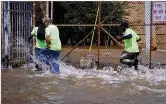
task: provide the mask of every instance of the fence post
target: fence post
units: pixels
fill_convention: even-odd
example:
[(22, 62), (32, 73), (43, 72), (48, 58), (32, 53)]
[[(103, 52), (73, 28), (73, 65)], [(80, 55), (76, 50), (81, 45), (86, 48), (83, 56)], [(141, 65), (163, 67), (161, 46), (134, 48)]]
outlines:
[(51, 18), (53, 21), (53, 1), (51, 1)]
[(36, 5), (34, 0), (33, 5), (33, 27), (35, 27), (35, 12), (36, 8), (35, 10)]
[(46, 1), (46, 18), (50, 17), (49, 16), (49, 1)]
[(100, 61), (99, 63), (100, 60), (99, 58), (100, 56), (100, 36), (101, 22), (101, 1), (99, 1), (99, 15), (98, 22), (99, 20), (98, 27), (98, 58), (97, 71), (99, 68)]
[(153, 26), (152, 19), (152, 1), (148, 1), (150, 2), (150, 8), (151, 6), (150, 13), (150, 17), (151, 15), (150, 20), (150, 50), (149, 63), (149, 69), (153, 68), (152, 67), (151, 58), (152, 60), (152, 37), (153, 39), (152, 34), (152, 24)]
[(146, 49), (148, 54), (149, 53), (150, 47), (150, 26), (151, 18), (150, 13), (151, 15), (150, 11), (151, 13), (151, 2), (149, 1), (145, 1), (145, 32), (146, 42), (145, 40), (146, 44)]
[(4, 4), (3, 6), (4, 2), (5, 1), (1, 1), (1, 56), (4, 57)]

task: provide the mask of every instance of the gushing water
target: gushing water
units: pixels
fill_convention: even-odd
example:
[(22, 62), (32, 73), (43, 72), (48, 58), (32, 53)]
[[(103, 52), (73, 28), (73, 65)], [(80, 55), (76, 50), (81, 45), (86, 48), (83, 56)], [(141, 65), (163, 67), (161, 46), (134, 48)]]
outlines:
[[(139, 71), (137, 71), (133, 68), (125, 68), (119, 73), (118, 73), (111, 67), (103, 68), (103, 70), (97, 70), (96, 66), (92, 69), (78, 69), (70, 65), (66, 65), (65, 63), (61, 62), (59, 62), (60, 66), (60, 74), (58, 75), (55, 74), (50, 72), (49, 67), (43, 62), (41, 62), (33, 55), (28, 54), (28, 48), (27, 50), (27, 54), (34, 60), (32, 61), (38, 64), (42, 67), (43, 71), (42, 73), (33, 75), (29, 75), (29, 77), (51, 77), (55, 76), (61, 79), (68, 79), (72, 77), (71, 81), (72, 80), (76, 80), (75, 81), (82, 79), (86, 79), (93, 78), (99, 79), (98, 78), (102, 80), (103, 84), (118, 84), (127, 82), (131, 82), (132, 85), (135, 86), (136, 89), (141, 90), (145, 90), (159, 92), (165, 92), (166, 94), (166, 88), (164, 87), (161, 88), (163, 89), (149, 88), (149, 86), (152, 86), (157, 85), (162, 86), (166, 86), (166, 71), (164, 67), (162, 68), (158, 68), (150, 69), (145, 66), (141, 65), (139, 65)], [(29, 67), (34, 67), (34, 64), (29, 64), (28, 68)], [(144, 84), (142, 86), (142, 83), (148, 83), (148, 86)]]
[[(66, 65), (65, 63), (61, 62), (60, 63), (60, 71), (61, 73), (57, 76), (60, 78), (66, 79), (67, 78), (70, 76), (77, 78), (75, 79), (86, 78), (99, 78), (103, 79), (104, 82), (109, 83), (117, 83), (132, 80), (143, 79), (149, 82), (150, 83), (158, 83), (162, 81), (166, 81), (166, 70), (164, 69), (156, 69), (158, 68), (153, 69), (149, 69), (146, 67), (139, 65), (140, 70), (139, 71), (135, 71), (134, 68), (126, 68), (121, 71), (121, 73), (116, 73), (118, 72), (114, 71), (112, 67), (108, 68), (111, 70), (105, 70), (105, 68), (102, 69), (104, 70), (96, 70), (96, 67), (92, 69), (77, 69), (74, 67), (70, 65)], [(47, 75), (46, 76), (50, 75), (54, 75), (47, 71), (41, 74), (41, 76)], [(40, 76), (40, 75), (36, 75), (36, 76)]]

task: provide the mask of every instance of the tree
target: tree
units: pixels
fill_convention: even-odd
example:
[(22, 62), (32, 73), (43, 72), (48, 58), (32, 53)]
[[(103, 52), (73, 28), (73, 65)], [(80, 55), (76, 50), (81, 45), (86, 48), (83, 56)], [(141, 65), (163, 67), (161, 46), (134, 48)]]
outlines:
[[(58, 24), (94, 24), (95, 22), (96, 15), (98, 6), (98, 2), (94, 1), (76, 1), (72, 2), (66, 1), (68, 2), (54, 2), (54, 11), (53, 15), (54, 19), (53, 23)], [(116, 7), (119, 7), (119, 9), (110, 16), (104, 23), (107, 24), (114, 23), (118, 23), (122, 20), (123, 12), (123, 8), (120, 6), (121, 2), (115, 1), (114, 2), (110, 1), (104, 1), (102, 2), (101, 13), (101, 21), (105, 19), (109, 14), (113, 12)], [(70, 37), (71, 41), (76, 40), (74, 41), (78, 42), (83, 38), (85, 34), (89, 33), (93, 28), (94, 27), (59, 27), (62, 42), (63, 46)], [(109, 27), (108, 29), (110, 29)], [(63, 37), (62, 35), (63, 33)]]

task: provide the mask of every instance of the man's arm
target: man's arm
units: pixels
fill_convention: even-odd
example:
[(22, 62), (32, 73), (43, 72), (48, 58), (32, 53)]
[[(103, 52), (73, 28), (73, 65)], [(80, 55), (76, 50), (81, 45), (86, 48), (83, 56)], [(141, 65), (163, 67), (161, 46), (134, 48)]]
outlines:
[(34, 47), (36, 43), (36, 35), (35, 35), (37, 31), (37, 29), (38, 28), (34, 27), (31, 33), (31, 35), (28, 39), (29, 41), (33, 38), (32, 44), (33, 44)]
[(46, 43), (48, 48), (50, 48), (50, 32), (49, 28), (46, 28), (45, 30), (46, 34), (45, 37), (46, 35), (45, 39), (46, 37)]
[(140, 37), (137, 41), (137, 42), (141, 41), (141, 39)]
[(46, 35), (46, 43), (48, 48), (50, 48), (50, 35)]
[(36, 42), (35, 36), (33, 39), (33, 46), (35, 46)]
[(123, 40), (132, 38), (132, 36), (133, 35), (129, 34), (118, 38), (119, 41), (122, 41)]
[(132, 34), (129, 34), (122, 37), (123, 40), (132, 38)]
[(141, 37), (138, 35), (136, 35), (136, 40), (137, 42), (141, 41)]

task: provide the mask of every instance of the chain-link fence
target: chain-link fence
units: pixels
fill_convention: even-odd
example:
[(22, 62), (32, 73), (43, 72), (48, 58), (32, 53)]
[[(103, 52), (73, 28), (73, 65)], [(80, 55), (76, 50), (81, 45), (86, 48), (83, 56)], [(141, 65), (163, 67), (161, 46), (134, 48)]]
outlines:
[[(140, 36), (142, 40), (138, 43), (142, 48), (140, 59), (140, 63), (148, 66), (152, 67), (152, 65), (157, 65), (161, 66), (166, 64), (166, 58), (165, 54), (166, 46), (166, 26), (164, 22), (156, 23), (151, 24), (146, 22), (150, 20), (149, 19), (148, 14), (152, 18), (152, 13), (153, 15), (155, 10), (154, 6), (155, 2), (151, 2), (152, 4), (151, 6), (147, 7), (145, 1), (118, 2), (120, 1), (104, 1), (100, 2), (102, 6), (99, 6), (99, 2), (92, 1), (88, 2), (79, 1), (79, 2), (73, 1), (75, 2), (61, 2), (53, 2), (53, 8), (49, 7), (49, 14), (52, 10), (53, 24), (55, 24), (59, 27), (61, 41), (63, 46), (62, 47), (62, 51), (59, 59), (64, 61), (65, 63), (70, 64), (76, 67), (92, 67), (96, 64), (102, 67), (105, 66), (115, 65), (119, 63), (120, 56), (123, 50), (120, 46), (119, 41), (116, 40), (120, 37), (121, 33), (118, 28), (119, 24), (124, 20), (127, 20), (129, 23), (131, 28), (136, 31), (136, 33)], [(40, 19), (46, 15), (45, 9), (42, 9), (47, 7), (45, 2), (36, 2), (35, 16), (35, 20)], [(150, 50), (154, 50), (156, 51), (147, 51), (148, 45), (151, 44)], [(148, 25), (150, 28), (149, 35), (146, 34)], [(146, 9), (151, 11), (145, 13)], [(152, 23), (154, 19), (150, 19)], [(11, 22), (12, 26), (16, 26)], [(100, 26), (100, 31), (98, 30)], [(155, 49), (157, 46), (157, 51)], [(20, 36), (20, 33), (17, 34)], [(18, 20), (18, 18), (15, 19)], [(18, 22), (21, 23), (21, 21)]]
[[(69, 39), (65, 41), (63, 48), (64, 51), (62, 56), (66, 55), (64, 53), (69, 52), (66, 56), (68, 59), (66, 62), (71, 64), (77, 67), (89, 66), (92, 61), (92, 60), (99, 61), (100, 66), (106, 66), (113, 65), (119, 63), (120, 55), (123, 50), (118, 46), (118, 42), (116, 42), (117, 37), (120, 35), (118, 30), (118, 26), (121, 21), (122, 18), (122, 20), (126, 20), (129, 22), (130, 26), (141, 38), (141, 42), (139, 42), (139, 46), (141, 47), (140, 62), (142, 64), (147, 66), (151, 68), (156, 67), (161, 67), (165, 65), (166, 63), (166, 56), (165, 58), (166, 50), (166, 40), (165, 42), (166, 34), (166, 27), (165, 23), (154, 23), (153, 20), (155, 17), (153, 16), (155, 10), (154, 5), (155, 7), (155, 2), (151, 2), (151, 6), (146, 6), (144, 1), (135, 2), (137, 1), (132, 1), (130, 2), (119, 2), (122, 3), (118, 6), (115, 6), (114, 9), (105, 16), (102, 15), (103, 13), (103, 9), (101, 5), (101, 9), (101, 21), (106, 20), (107, 20), (111, 21), (111, 24), (107, 21), (101, 22), (100, 42), (100, 46), (98, 43), (99, 38), (98, 35), (97, 31), (98, 27), (97, 26), (93, 37), (93, 32), (87, 37), (79, 44), (75, 44), (79, 42), (80, 41), (75, 42), (76, 40), (73, 36), (69, 36), (71, 32), (64, 33), (64, 38), (67, 34), (70, 38)], [(115, 13), (116, 14), (119, 9), (122, 9), (123, 13), (122, 12), (123, 16), (118, 20), (120, 21), (113, 22), (111, 20), (115, 19), (116, 17)], [(75, 26), (70, 25), (70, 27), (66, 27), (69, 25), (58, 25), (60, 31), (64, 32), (63, 29), (69, 28), (73, 27), (76, 28), (76, 24)], [(149, 9), (149, 14), (145, 14), (145, 9)], [(147, 18), (150, 18), (150, 22), (153, 22), (151, 23), (147, 24)], [(150, 26), (149, 33), (147, 33), (147, 27)], [(84, 29), (88, 27), (90, 25), (84, 25)], [(78, 25), (77, 28), (82, 28), (82, 26)], [(74, 34), (79, 37), (80, 34)], [(82, 38), (86, 36), (81, 34)], [(150, 17), (145, 16), (145, 15), (149, 15)], [(150, 37), (150, 39), (149, 40), (146, 38)], [(83, 62), (86, 65), (82, 65)], [(90, 48), (91, 46), (92, 44), (92, 49)], [(146, 49), (149, 47), (151, 49)], [(93, 44), (89, 43), (93, 42)], [(66, 23), (69, 24), (71, 23)]]

